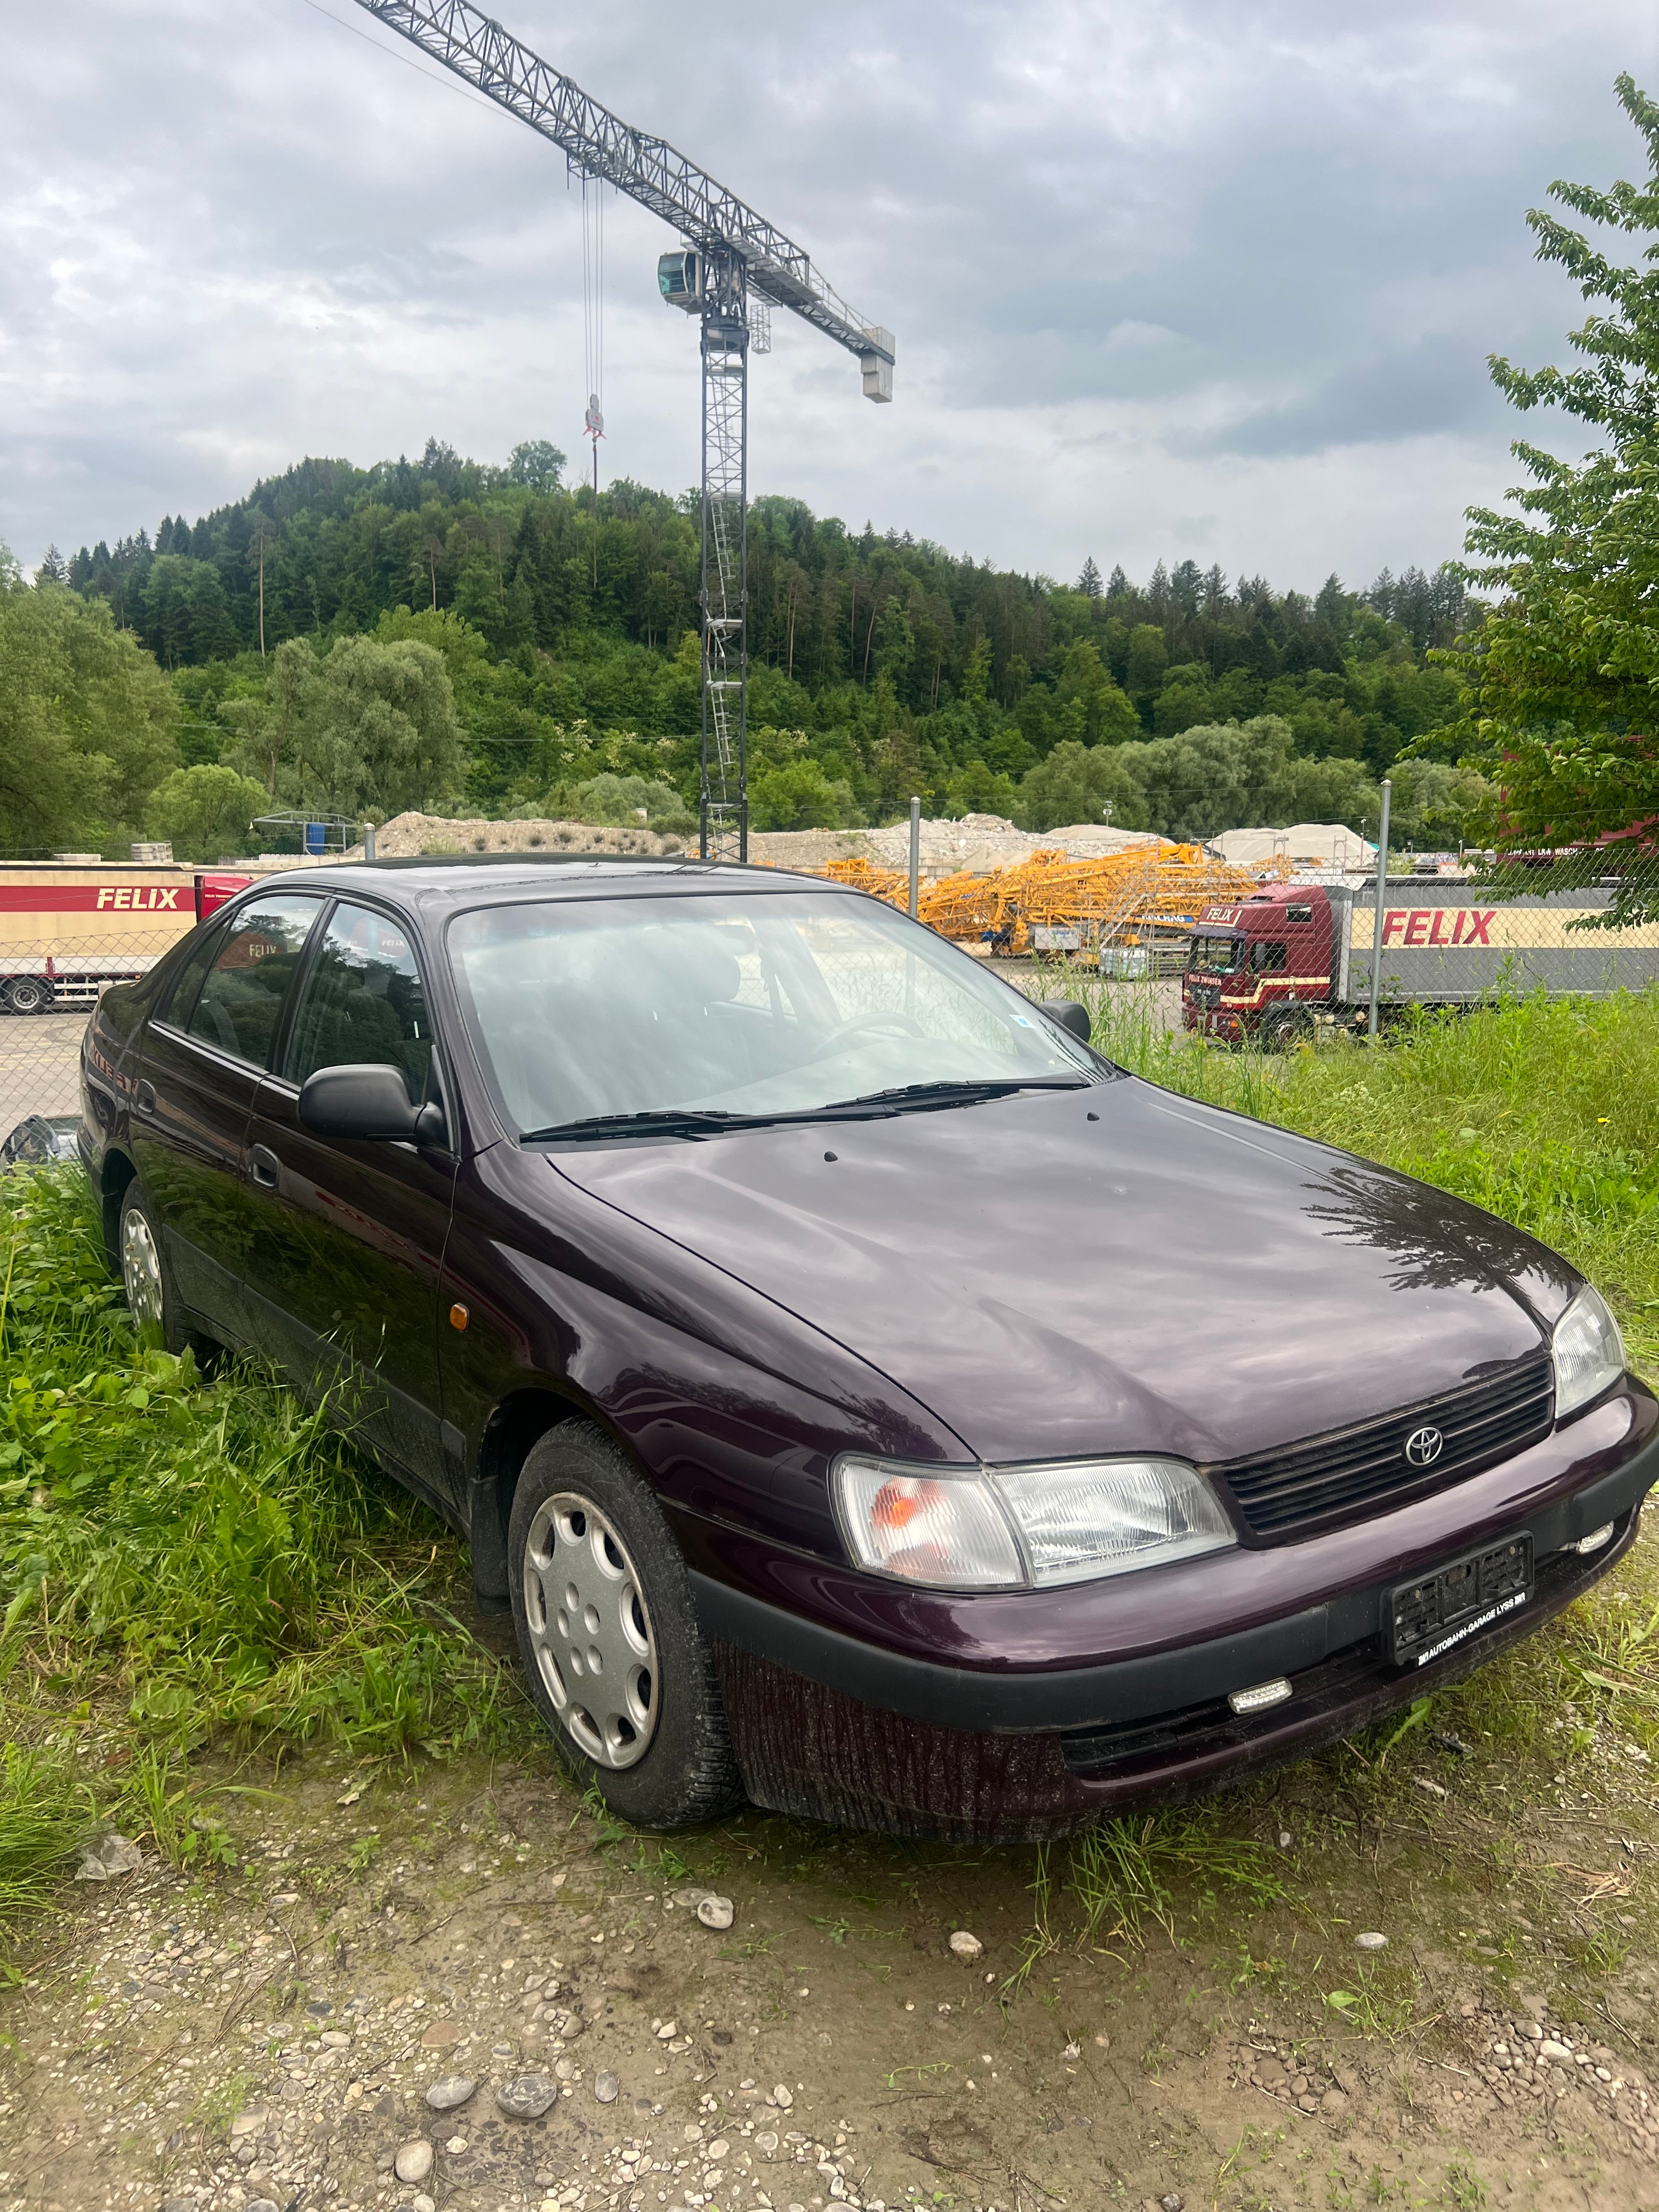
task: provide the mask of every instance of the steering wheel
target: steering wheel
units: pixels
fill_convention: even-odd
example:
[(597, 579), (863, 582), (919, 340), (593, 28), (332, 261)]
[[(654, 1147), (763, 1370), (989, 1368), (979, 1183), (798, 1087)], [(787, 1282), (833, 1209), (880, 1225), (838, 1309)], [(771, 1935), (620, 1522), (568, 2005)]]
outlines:
[(898, 1027), (914, 1037), (922, 1038), (927, 1033), (915, 1018), (896, 1010), (876, 1010), (853, 1015), (837, 1025), (830, 1036), (809, 1058), (812, 1060), (826, 1056), (841, 1047), (843, 1042), (856, 1032), (867, 1029)]

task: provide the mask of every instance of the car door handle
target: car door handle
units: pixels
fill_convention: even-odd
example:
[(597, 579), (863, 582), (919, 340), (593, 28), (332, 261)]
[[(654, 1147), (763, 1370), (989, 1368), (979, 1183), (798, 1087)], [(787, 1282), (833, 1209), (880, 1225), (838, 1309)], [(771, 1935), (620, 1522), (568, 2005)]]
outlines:
[(281, 1163), (274, 1153), (262, 1145), (256, 1145), (251, 1149), (251, 1169), (252, 1180), (261, 1187), (274, 1190), (279, 1186), (281, 1173)]
[(134, 1101), (136, 1110), (143, 1115), (153, 1115), (155, 1110), (156, 1100), (154, 1086), (148, 1079), (140, 1079), (136, 1087)]

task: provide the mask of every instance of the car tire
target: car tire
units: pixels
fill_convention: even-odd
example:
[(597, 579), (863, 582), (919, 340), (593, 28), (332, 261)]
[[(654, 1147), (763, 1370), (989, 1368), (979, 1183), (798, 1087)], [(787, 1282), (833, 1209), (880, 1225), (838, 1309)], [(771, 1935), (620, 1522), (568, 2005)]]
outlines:
[(531, 1695), (566, 1765), (619, 1815), (641, 1827), (670, 1829), (705, 1823), (744, 1802), (710, 1649), (697, 1620), (685, 1564), (657, 1499), (620, 1449), (597, 1429), (581, 1421), (562, 1425), (532, 1447), (515, 1488), (508, 1528), (509, 1586), (514, 1623)]
[(136, 1334), (145, 1348), (161, 1348), (176, 1354), (195, 1346), (196, 1338), (185, 1323), (165, 1252), (159, 1216), (144, 1186), (136, 1179), (129, 1182), (121, 1198), (117, 1218), (116, 1257)]

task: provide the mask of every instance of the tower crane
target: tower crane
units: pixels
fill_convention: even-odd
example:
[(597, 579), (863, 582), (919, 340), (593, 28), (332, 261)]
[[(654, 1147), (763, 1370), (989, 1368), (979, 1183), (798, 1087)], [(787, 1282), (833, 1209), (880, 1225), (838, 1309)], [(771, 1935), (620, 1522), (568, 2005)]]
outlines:
[(611, 185), (675, 226), (683, 244), (659, 258), (660, 296), (700, 322), (702, 456), (701, 513), (702, 724), (699, 848), (705, 858), (748, 858), (746, 746), (747, 611), (746, 511), (747, 380), (749, 351), (769, 349), (769, 306), (786, 307), (859, 358), (865, 398), (890, 402), (896, 339), (888, 330), (861, 321), (825, 281), (803, 248), (664, 140), (635, 130), (465, 0), (358, 0), (366, 10), (562, 149), (570, 172)]

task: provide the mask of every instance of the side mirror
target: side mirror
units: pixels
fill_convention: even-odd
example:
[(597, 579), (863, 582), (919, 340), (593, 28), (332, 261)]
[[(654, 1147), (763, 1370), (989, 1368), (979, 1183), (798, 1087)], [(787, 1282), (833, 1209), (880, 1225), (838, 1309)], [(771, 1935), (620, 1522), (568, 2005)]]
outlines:
[(316, 1071), (301, 1086), (297, 1115), (303, 1127), (321, 1136), (429, 1144), (443, 1142), (447, 1133), (442, 1110), (434, 1103), (411, 1105), (402, 1074), (394, 1066), (376, 1064), (337, 1066)]
[(1040, 1009), (1084, 1043), (1090, 1042), (1091, 1036), (1091, 1020), (1087, 1009), (1081, 1002), (1062, 1000), (1046, 1000), (1038, 1002)]

